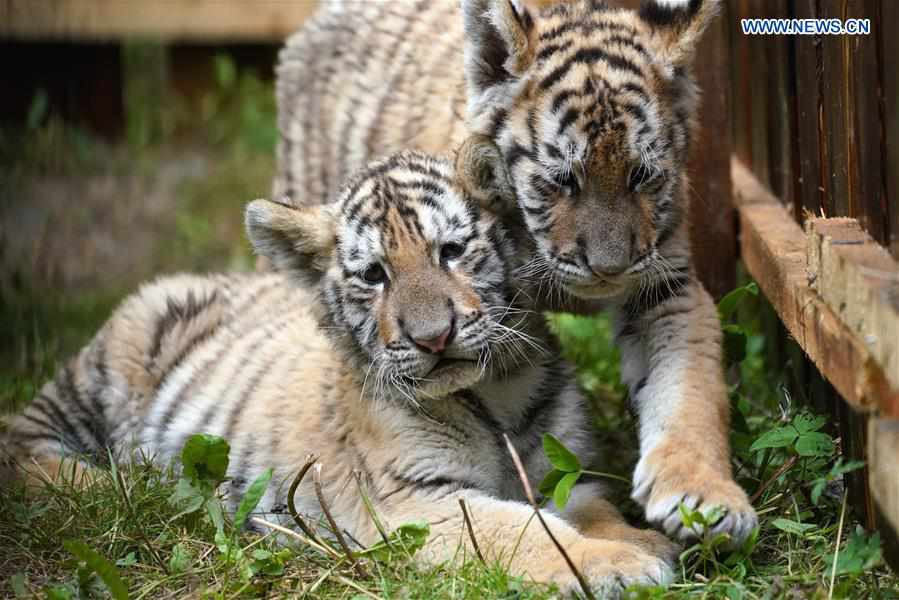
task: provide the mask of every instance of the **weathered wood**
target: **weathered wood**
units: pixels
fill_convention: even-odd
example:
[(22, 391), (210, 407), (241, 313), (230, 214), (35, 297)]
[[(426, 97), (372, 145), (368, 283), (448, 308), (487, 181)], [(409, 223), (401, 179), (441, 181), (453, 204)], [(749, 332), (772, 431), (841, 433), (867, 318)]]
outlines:
[[(758, 35), (744, 35), (740, 34), (748, 42), (749, 52), (749, 87), (747, 100), (750, 106), (750, 131), (752, 155), (752, 170), (765, 186), (770, 187), (771, 179), (768, 115), (772, 107), (768, 78), (769, 70), (771, 66), (765, 58), (768, 46), (774, 42), (770, 36)], [(750, 2), (748, 17), (754, 18), (767, 17), (767, 10), (762, 2)]]
[[(875, 32), (880, 37), (881, 59), (881, 86), (883, 97), (881, 110), (884, 121), (884, 133), (882, 144), (885, 194), (889, 215), (889, 232), (891, 253), (899, 260), (899, 59), (899, 36), (894, 28), (880, 27)], [(899, 23), (899, 2), (881, 2), (879, 23)]]
[(14, 38), (33, 39), (59, 38), (70, 39), (116, 39), (135, 36), (164, 39), (241, 40), (282, 40), (299, 27), (301, 23), (314, 12), (317, 0), (255, 0), (251, 2), (240, 0), (1, 0), (0, 5), (0, 35)]
[(868, 424), (867, 466), (869, 473), (869, 484), (876, 508), (878, 525), (883, 534), (885, 557), (893, 568), (899, 570), (899, 477), (897, 477), (897, 465), (899, 465), (899, 419), (871, 418)]
[[(791, 70), (791, 55), (794, 36), (769, 36), (764, 38), (765, 61), (767, 72), (765, 89), (768, 97), (767, 106), (766, 125), (770, 188), (776, 197), (791, 207), (795, 192), (793, 186), (794, 152), (796, 119), (794, 114), (795, 86), (795, 77)], [(787, 0), (770, 0), (766, 3), (767, 17), (784, 19), (791, 18)]]
[[(863, 341), (871, 358), (885, 378), (883, 382), (873, 381), (869, 384), (884, 387), (879, 400), (890, 405), (881, 408), (891, 414), (899, 415), (899, 267), (886, 250), (870, 237), (855, 219), (835, 218), (831, 219), (811, 219), (805, 224), (808, 240), (809, 272), (813, 288), (855, 335)], [(889, 393), (890, 387), (897, 392)]]
[[(822, 140), (824, 152), (822, 167), (829, 176), (825, 178), (825, 204), (824, 211), (826, 216), (853, 216), (857, 213), (852, 205), (855, 195), (850, 192), (849, 168), (851, 156), (849, 145), (849, 129), (851, 125), (849, 77), (848, 36), (824, 35), (821, 39), (823, 58), (823, 70), (821, 74), (822, 91), (823, 125)], [(830, 19), (841, 19), (842, 2), (820, 2), (819, 17)]]
[(738, 159), (732, 160), (732, 178), (734, 186), (734, 200), (737, 206), (741, 226), (740, 245), (742, 257), (748, 271), (757, 281), (791, 334), (822, 373), (854, 409), (866, 411), (879, 408), (887, 414), (899, 417), (899, 404), (892, 401), (892, 391), (882, 370), (871, 355), (864, 341), (846, 326), (810, 285), (805, 234), (789, 213)]
[[(821, 149), (822, 107), (820, 72), (822, 67), (821, 36), (803, 36), (793, 36), (794, 47), (797, 100), (796, 104), (798, 147), (797, 203), (802, 210), (814, 215), (820, 215), (823, 205), (823, 194), (824, 190)], [(800, 19), (813, 18), (817, 16), (817, 0), (798, 0), (795, 4), (796, 17)]]
[(720, 297), (734, 288), (736, 283), (735, 261), (737, 249), (735, 213), (731, 197), (730, 164), (729, 158), (731, 153), (728, 68), (729, 58), (727, 14), (718, 18), (706, 33), (699, 46), (695, 68), (697, 80), (702, 91), (698, 131), (690, 152), (689, 169), (691, 186), (690, 209), (691, 239), (694, 261), (700, 279), (713, 296)]
[[(844, 65), (846, 84), (849, 88), (847, 96), (847, 143), (849, 158), (847, 186), (851, 195), (849, 216), (857, 218), (867, 232), (879, 243), (887, 242), (889, 220), (883, 185), (882, 163), (883, 155), (880, 140), (882, 136), (881, 92), (877, 34), (885, 28), (876, 19), (880, 0), (847, 0), (843, 18), (869, 18), (875, 28), (870, 35), (857, 35), (845, 36), (845, 48)], [(882, 58), (895, 64), (898, 56)]]
[(735, 0), (729, 4), (729, 28), (731, 51), (731, 72), (732, 100), (731, 107), (733, 126), (733, 140), (734, 152), (743, 163), (752, 166), (752, 126), (751, 101), (753, 90), (750, 70), (751, 58), (748, 36), (744, 35), (740, 28), (740, 19), (749, 17), (749, 0)]

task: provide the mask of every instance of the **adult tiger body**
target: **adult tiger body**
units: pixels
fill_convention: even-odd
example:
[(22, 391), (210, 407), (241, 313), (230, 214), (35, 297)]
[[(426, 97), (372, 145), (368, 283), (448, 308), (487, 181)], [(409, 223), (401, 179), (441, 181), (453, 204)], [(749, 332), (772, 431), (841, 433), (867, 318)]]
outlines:
[(720, 504), (728, 513), (714, 528), (731, 534), (736, 545), (746, 538), (758, 521), (745, 493), (732, 479), (728, 438), (730, 410), (721, 365), (721, 334), (714, 303), (692, 272), (688, 228), (686, 160), (697, 108), (697, 92), (690, 70), (699, 38), (717, 10), (720, 0), (646, 0), (639, 12), (610, 8), (598, 1), (461, 0), (461, 9), (453, 2), (347, 2), (330, 2), (287, 43), (278, 66), (279, 144), (274, 194), (277, 198), (330, 201), (343, 174), (374, 157), (403, 148), (445, 152), (471, 133), (483, 135), (500, 148), (523, 219), (535, 245), (535, 255), (523, 272), (545, 280), (540, 299), (545, 307), (581, 312), (609, 309), (615, 312), (623, 375), (640, 421), (641, 458), (635, 470), (633, 497), (645, 506), (647, 518), (683, 540), (695, 532), (682, 526), (677, 508), (681, 502), (705, 510)]
[[(259, 507), (268, 513), (285, 504), (289, 484), (307, 455), (314, 452), (324, 466), (324, 494), (339, 526), (364, 545), (380, 539), (360, 494), (347, 491), (357, 470), (380, 518), (393, 527), (419, 518), (429, 520), (433, 534), (421, 557), (434, 563), (452, 559), (465, 537), (458, 498), (465, 499), (472, 513), (481, 550), (518, 573), (573, 589), (577, 582), (543, 531), (529, 523), (531, 515), (501, 436), (506, 432), (521, 454), (532, 482), (541, 479), (550, 468), (540, 448), (540, 435), (550, 431), (586, 461), (595, 456), (594, 439), (570, 369), (552, 348), (542, 317), (529, 309), (528, 284), (515, 279), (516, 266), (532, 251), (496, 217), (510, 199), (493, 146), (476, 139), (461, 150), (455, 168), (449, 162), (414, 153), (396, 155), (371, 166), (351, 182), (332, 205), (298, 208), (259, 199), (246, 208), (247, 230), (256, 250), (271, 258), (281, 271), (273, 274), (168, 277), (146, 285), (123, 303), (94, 339), (12, 422), (2, 449), (35, 478), (57, 472), (65, 455), (81, 459), (81, 469), (110, 455), (126, 461), (137, 448), (165, 464), (173, 459), (190, 434), (204, 432), (225, 436), (232, 448), (226, 491), (232, 510), (250, 482), (269, 466), (276, 474)], [(628, 584), (668, 582), (675, 548), (661, 533), (630, 528), (593, 485), (582, 485), (562, 516), (546, 514), (552, 528), (596, 590), (615, 595)], [(310, 482), (303, 482), (294, 498), (299, 511), (320, 522), (321, 509)]]

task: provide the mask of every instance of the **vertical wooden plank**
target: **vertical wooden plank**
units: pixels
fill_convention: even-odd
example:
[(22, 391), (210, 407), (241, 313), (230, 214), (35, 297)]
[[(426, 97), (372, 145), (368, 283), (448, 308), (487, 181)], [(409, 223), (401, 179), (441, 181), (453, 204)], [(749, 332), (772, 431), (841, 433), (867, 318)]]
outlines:
[[(795, 80), (790, 77), (790, 46), (793, 36), (774, 36), (765, 36), (765, 61), (767, 65), (767, 79), (765, 87), (768, 93), (767, 116), (769, 179), (772, 192), (787, 205), (792, 206), (794, 196), (792, 154), (795, 136), (794, 131), (793, 105)], [(787, 0), (769, 0), (767, 4), (767, 17), (782, 19), (790, 18)]]
[[(849, 190), (851, 206), (864, 229), (879, 243), (887, 242), (888, 222), (889, 218), (883, 186), (882, 161), (881, 82), (878, 54), (878, 42), (876, 29), (870, 34), (843, 36), (844, 65), (849, 91), (846, 110)], [(870, 19), (873, 28), (884, 28), (884, 24), (877, 21), (879, 0), (847, 0), (842, 18)], [(889, 60), (895, 63), (899, 56), (893, 56)]]
[[(848, 57), (849, 43), (847, 36), (825, 35), (822, 39), (823, 63), (822, 95), (823, 103), (823, 125), (822, 140), (826, 146), (826, 161), (822, 165), (829, 176), (825, 194), (825, 212), (828, 217), (841, 216), (858, 216), (858, 211), (852, 203), (855, 198), (850, 188), (849, 164), (851, 159), (847, 134), (851, 125), (850, 104), (849, 62)], [(824, 1), (819, 3), (819, 17), (829, 19), (840, 19), (848, 0)]]
[(899, 38), (896, 28), (899, 23), (899, 2), (892, 0), (883, 0), (880, 5), (879, 27), (875, 26), (875, 32), (879, 39), (880, 60), (882, 89), (882, 99), (881, 114), (883, 119), (884, 133), (882, 148), (884, 159), (884, 183), (889, 222), (889, 246), (894, 257), (899, 260), (899, 59)]
[[(749, 99), (751, 110), (750, 132), (752, 147), (752, 164), (751, 169), (758, 179), (768, 187), (771, 187), (768, 137), (768, 113), (771, 102), (771, 96), (768, 87), (768, 76), (769, 66), (766, 59), (766, 48), (771, 42), (772, 37), (767, 35), (747, 35), (750, 58), (750, 83)], [(749, 6), (747, 17), (752, 18), (768, 17), (768, 3), (752, 2)]]
[[(822, 67), (821, 36), (802, 36), (794, 36), (797, 121), (796, 125), (798, 161), (798, 175), (796, 179), (799, 203), (804, 210), (819, 217), (823, 204), (823, 195), (824, 189), (821, 148), (822, 141), (819, 135), (819, 118), (822, 108), (822, 100), (819, 87)], [(817, 18), (817, 0), (797, 0), (795, 4), (795, 14), (798, 19)]]
[(740, 20), (748, 15), (748, 0), (732, 0), (728, 4), (728, 20), (730, 25), (731, 87), (732, 136), (735, 153), (742, 162), (751, 168), (752, 164), (751, 84), (749, 36), (744, 35), (740, 27)]
[(696, 76), (702, 93), (699, 113), (699, 130), (692, 146), (689, 164), (692, 193), (690, 200), (691, 234), (694, 262), (701, 281), (713, 296), (720, 297), (735, 287), (737, 246), (735, 213), (731, 198), (730, 162), (731, 146), (729, 134), (730, 128), (728, 69), (729, 59), (727, 6), (723, 15), (713, 23), (701, 42), (697, 53)]

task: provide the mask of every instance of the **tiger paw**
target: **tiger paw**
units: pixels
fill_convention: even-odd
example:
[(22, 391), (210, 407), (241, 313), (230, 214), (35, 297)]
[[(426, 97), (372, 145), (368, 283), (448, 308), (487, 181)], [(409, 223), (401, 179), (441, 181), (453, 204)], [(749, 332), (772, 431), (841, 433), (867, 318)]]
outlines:
[[(681, 542), (693, 542), (703, 535), (715, 536), (724, 532), (731, 537), (724, 547), (728, 549), (739, 548), (758, 524), (758, 518), (744, 490), (729, 476), (725, 477), (712, 467), (697, 461), (695, 455), (679, 461), (676, 454), (653, 452), (641, 459), (635, 471), (632, 498), (644, 506), (647, 521), (660, 528), (667, 534)], [(708, 533), (697, 523), (688, 528), (683, 521), (680, 509), (681, 504), (705, 515), (714, 514), (716, 506), (722, 509), (718, 518), (711, 524)], [(661, 453), (665, 460), (657, 460)]]
[[(631, 543), (607, 540), (583, 539), (567, 548), (567, 553), (595, 595), (601, 598), (618, 598), (622, 596), (625, 589), (633, 585), (652, 586), (667, 585), (674, 579), (674, 572), (670, 563), (664, 559), (647, 553), (639, 547)], [(580, 584), (562, 557), (556, 553), (551, 560), (546, 560), (538, 567), (529, 569), (529, 574), (534, 580), (558, 585), (563, 593), (581, 592)]]

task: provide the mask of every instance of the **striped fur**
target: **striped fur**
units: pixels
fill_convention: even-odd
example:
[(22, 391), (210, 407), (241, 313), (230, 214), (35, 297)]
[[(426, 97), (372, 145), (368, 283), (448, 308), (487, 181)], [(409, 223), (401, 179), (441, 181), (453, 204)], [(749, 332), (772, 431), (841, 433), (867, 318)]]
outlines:
[(522, 218), (536, 248), (521, 275), (543, 281), (538, 290), (543, 307), (581, 312), (608, 308), (616, 313), (625, 379), (639, 415), (642, 458), (635, 471), (634, 497), (646, 507), (647, 517), (681, 539), (692, 538), (673, 509), (681, 501), (705, 509), (722, 504), (729, 513), (715, 528), (742, 542), (758, 521), (745, 493), (733, 480), (730, 465), (728, 404), (721, 366), (720, 332), (712, 300), (694, 276), (688, 235), (686, 162), (699, 97), (690, 70), (699, 37), (718, 9), (719, 0), (645, 0), (639, 12), (613, 8), (595, 0), (464, 0), (460, 2), (401, 2), (324, 2), (321, 12), (290, 39), (281, 54), (278, 76), (280, 142), (274, 196), (290, 202), (331, 201), (343, 175), (372, 158), (406, 147), (435, 152), (453, 148), (473, 132), (487, 137), (500, 147)]
[[(491, 169), (489, 148), (476, 141), (459, 152), (459, 165), (409, 152), (377, 162), (351, 182), (333, 205), (300, 209), (259, 199), (249, 205), (245, 217), (253, 246), (271, 258), (282, 272), (271, 274), (168, 277), (144, 286), (121, 306), (94, 339), (14, 421), (4, 447), (33, 477), (57, 472), (63, 455), (74, 455), (83, 469), (109, 455), (125, 461), (138, 449), (164, 464), (172, 460), (190, 434), (204, 432), (225, 436), (232, 446), (226, 493), (230, 508), (265, 467), (274, 467), (274, 480), (262, 501), (262, 510), (277, 514), (296, 471), (310, 452), (324, 465), (324, 493), (339, 525), (365, 546), (379, 538), (352, 479), (357, 471), (382, 520), (393, 526), (425, 517), (433, 533), (421, 559), (434, 564), (452, 559), (465, 533), (457, 499), (464, 498), (472, 512), (481, 551), (510, 565), (511, 571), (572, 589), (577, 583), (543, 531), (527, 524), (531, 516), (501, 436), (507, 433), (523, 458), (532, 481), (539, 481), (550, 468), (539, 448), (541, 433), (552, 432), (586, 461), (596, 455), (584, 403), (539, 314), (530, 310), (528, 285), (513, 276), (523, 251), (491, 210), (502, 205), (502, 176)], [(632, 529), (592, 485), (580, 485), (564, 514), (546, 513), (550, 526), (599, 593), (616, 596), (627, 584), (669, 581), (674, 547), (661, 533)], [(414, 339), (432, 340), (428, 326), (439, 324), (449, 310), (455, 330), (441, 351), (419, 346)], [(294, 496), (299, 510), (318, 522), (321, 508), (308, 482)]]

